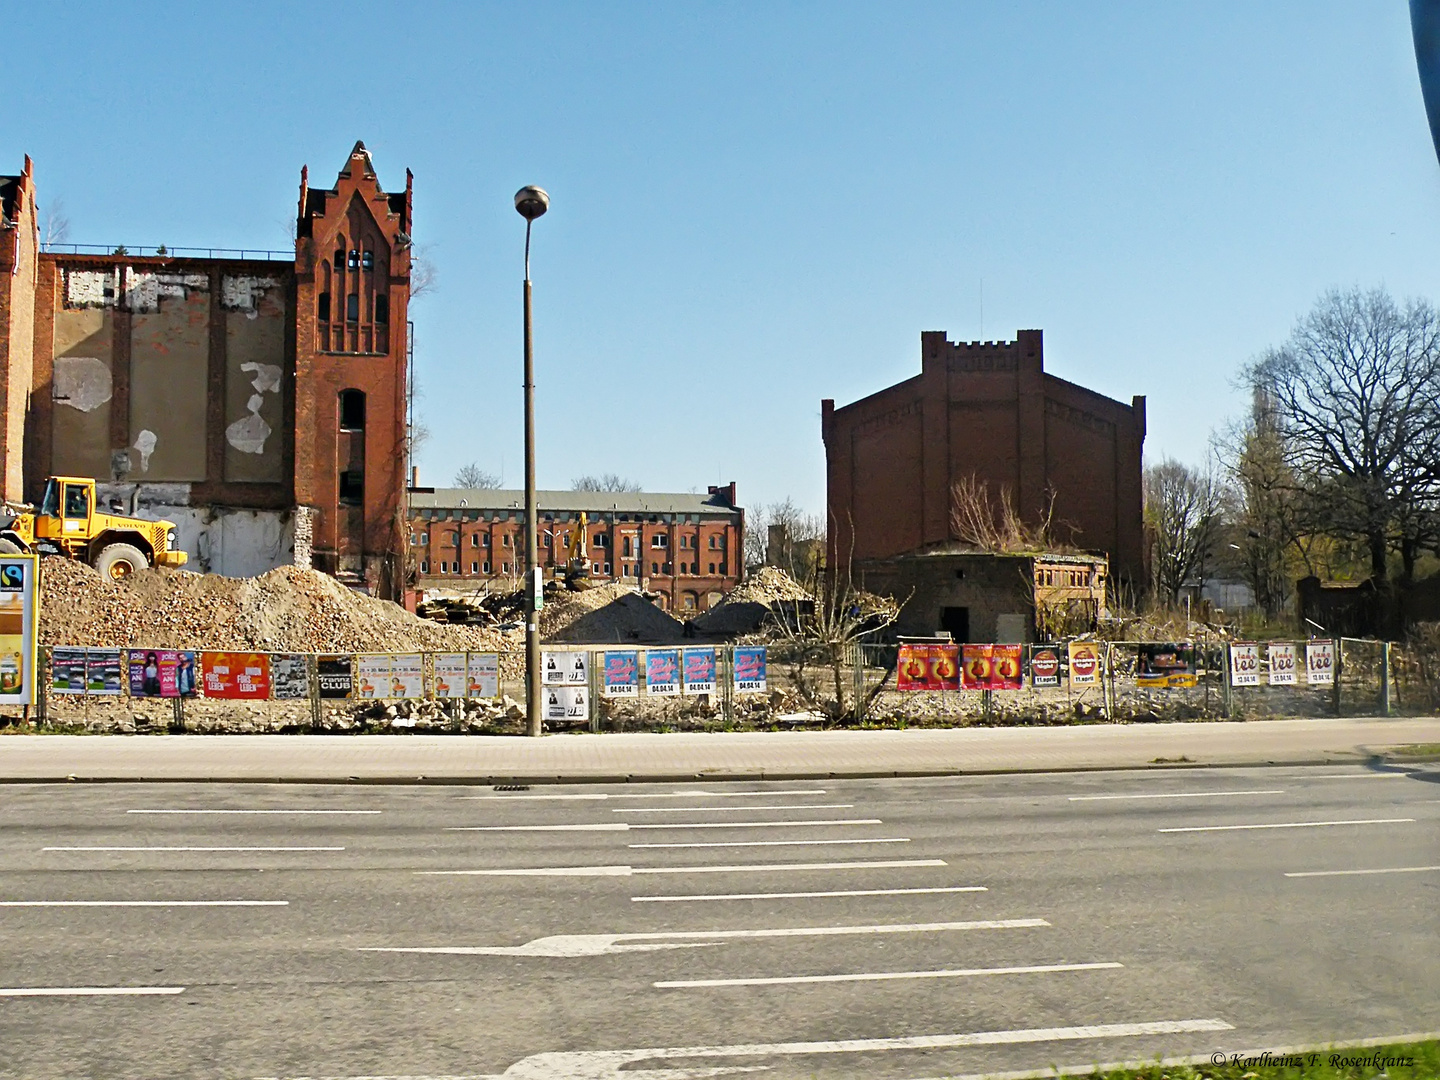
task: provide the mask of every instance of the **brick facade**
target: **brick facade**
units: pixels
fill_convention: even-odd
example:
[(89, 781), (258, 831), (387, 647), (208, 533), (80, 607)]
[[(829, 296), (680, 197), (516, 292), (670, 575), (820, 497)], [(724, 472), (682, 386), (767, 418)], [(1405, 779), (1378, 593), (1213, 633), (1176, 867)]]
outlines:
[(951, 521), (953, 484), (972, 476), (987, 484), (993, 499), (1006, 490), (1026, 523), (1041, 521), (1054, 494), (1052, 528), (1058, 540), (1108, 555), (1113, 575), (1136, 586), (1144, 581), (1141, 478), (1146, 399), (1137, 395), (1128, 406), (1044, 372), (1042, 331), (1021, 330), (1015, 341), (954, 343), (941, 331), (921, 334), (921, 374), (838, 409), (832, 400), (822, 400), (822, 432), (826, 448), (829, 565), (844, 570), (854, 561), (886, 558), (957, 540)]

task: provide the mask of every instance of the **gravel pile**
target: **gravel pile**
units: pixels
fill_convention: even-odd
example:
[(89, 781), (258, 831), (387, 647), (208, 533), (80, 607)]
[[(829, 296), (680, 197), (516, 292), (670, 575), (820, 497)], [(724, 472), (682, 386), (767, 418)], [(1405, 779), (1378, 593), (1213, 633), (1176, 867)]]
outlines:
[(604, 644), (615, 643), (668, 644), (684, 641), (684, 625), (659, 607), (638, 590), (621, 584), (606, 584), (576, 592), (561, 592), (552, 598), (548, 596), (538, 618), (543, 641)]

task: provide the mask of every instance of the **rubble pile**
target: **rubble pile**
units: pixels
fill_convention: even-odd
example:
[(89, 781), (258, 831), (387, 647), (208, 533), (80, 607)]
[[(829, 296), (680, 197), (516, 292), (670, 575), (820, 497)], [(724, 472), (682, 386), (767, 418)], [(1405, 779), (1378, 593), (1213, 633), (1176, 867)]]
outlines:
[(356, 593), (322, 572), (286, 566), (247, 580), (158, 568), (141, 571), (122, 583), (107, 580), (83, 562), (48, 557), (41, 564), (41, 644), (294, 652), (389, 652), (504, 649), (516, 647), (519, 640), (489, 628), (441, 624), (420, 619), (395, 604)]
[(622, 584), (607, 584), (576, 592), (562, 591), (547, 597), (539, 616), (540, 632), (544, 641), (582, 643), (626, 643), (659, 644), (677, 643), (685, 639), (685, 626), (636, 589)]
[(691, 621), (691, 625), (698, 634), (721, 639), (757, 633), (771, 616), (783, 612), (794, 612), (799, 608), (813, 605), (813, 597), (791, 576), (777, 567), (766, 566), (758, 569), (728, 593), (720, 603)]
[(762, 566), (748, 576), (727, 594), (722, 603), (739, 602), (757, 602), (768, 606), (782, 602), (805, 601), (813, 600), (813, 596), (797, 581), (782, 569), (771, 566)]

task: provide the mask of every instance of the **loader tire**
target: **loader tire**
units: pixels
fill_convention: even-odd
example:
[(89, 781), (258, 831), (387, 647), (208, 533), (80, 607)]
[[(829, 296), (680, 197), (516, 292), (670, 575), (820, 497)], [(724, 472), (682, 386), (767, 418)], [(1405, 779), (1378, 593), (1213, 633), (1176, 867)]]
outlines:
[(21, 547), (12, 540), (6, 538), (0, 537), (0, 555), (23, 554)]
[(112, 581), (124, 581), (134, 573), (149, 567), (149, 561), (143, 552), (132, 545), (122, 543), (110, 544), (102, 550), (96, 560), (95, 567), (102, 577)]

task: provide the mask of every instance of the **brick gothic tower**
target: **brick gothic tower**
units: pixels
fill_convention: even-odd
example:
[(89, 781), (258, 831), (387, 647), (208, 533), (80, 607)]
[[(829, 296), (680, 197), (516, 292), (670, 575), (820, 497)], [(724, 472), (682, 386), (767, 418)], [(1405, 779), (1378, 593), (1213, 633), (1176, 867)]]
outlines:
[[(407, 171), (404, 193), (386, 193), (379, 185), (369, 151), (358, 141), (331, 191), (308, 186), (308, 168), (302, 169), (296, 244), (296, 337), (294, 490), (297, 505), (308, 510), (312, 525), (312, 565), (379, 595), (394, 597), (401, 587), (402, 517), (406, 454), (406, 364), (411, 242), (412, 175)], [(301, 529), (297, 528), (296, 561), (301, 561)]]

